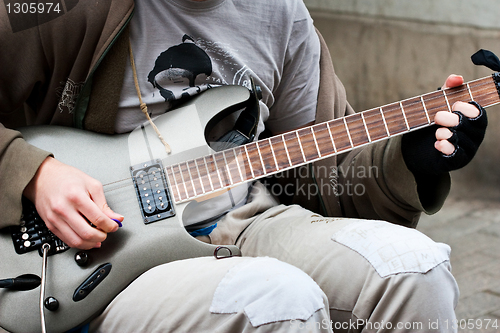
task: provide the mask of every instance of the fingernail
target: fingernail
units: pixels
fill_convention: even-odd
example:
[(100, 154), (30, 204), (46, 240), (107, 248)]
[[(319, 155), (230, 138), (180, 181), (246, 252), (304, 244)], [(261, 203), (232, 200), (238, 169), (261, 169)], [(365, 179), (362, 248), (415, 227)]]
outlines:
[(121, 229), (122, 225), (122, 224), (119, 220), (115, 219), (111, 219), (116, 222)]

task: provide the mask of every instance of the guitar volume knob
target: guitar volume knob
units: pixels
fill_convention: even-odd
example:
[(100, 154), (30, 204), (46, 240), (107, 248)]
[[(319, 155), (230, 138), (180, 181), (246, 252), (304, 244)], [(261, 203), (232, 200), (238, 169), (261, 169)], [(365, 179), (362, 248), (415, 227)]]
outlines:
[(59, 301), (55, 298), (51, 296), (49, 297), (47, 297), (44, 301), (44, 305), (47, 310), (52, 311), (56, 311), (59, 307)]
[(87, 252), (83, 251), (80, 251), (76, 253), (74, 259), (78, 266), (83, 267), (89, 264), (90, 258)]

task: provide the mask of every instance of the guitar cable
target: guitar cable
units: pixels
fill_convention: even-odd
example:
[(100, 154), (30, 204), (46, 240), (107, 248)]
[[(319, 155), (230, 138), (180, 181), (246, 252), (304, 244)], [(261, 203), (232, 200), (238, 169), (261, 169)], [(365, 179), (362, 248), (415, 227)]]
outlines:
[(43, 258), (41, 278), (40, 301), (39, 301), (41, 325), (42, 333), (46, 333), (46, 328), (44, 310), (45, 287), (46, 281), (46, 274), (47, 264), (48, 252), (50, 249), (50, 245), (47, 243), (42, 244)]
[(40, 284), (40, 279), (38, 276), (30, 274), (25, 274), (15, 278), (11, 278), (5, 279), (0, 280), (0, 288), (4, 288), (18, 291), (29, 290), (37, 288)]

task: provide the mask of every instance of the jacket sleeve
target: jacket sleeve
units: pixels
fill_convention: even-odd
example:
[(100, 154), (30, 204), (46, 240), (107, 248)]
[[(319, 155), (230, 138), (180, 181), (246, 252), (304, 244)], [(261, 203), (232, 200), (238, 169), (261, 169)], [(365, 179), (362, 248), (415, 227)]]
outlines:
[(19, 132), (12, 129), (24, 125), (33, 120), (33, 114), (26, 110), (31, 110), (29, 106), (36, 92), (44, 89), (45, 65), (45, 60), (36, 28), (16, 31), (20, 28), (10, 21), (8, 17), (4, 17), (5, 13), (0, 15), (0, 63), (2, 67), (0, 74), (0, 228), (19, 223), (22, 209), (21, 202), (23, 190), (36, 172), (40, 164), (49, 154), (28, 144)]
[[(36, 172), (39, 166), (49, 153), (29, 145), (15, 129), (24, 126), (48, 124), (63, 126), (75, 126), (75, 118), (84, 119), (88, 106), (92, 86), (90, 77), (98, 66), (111, 45), (129, 20), (134, 9), (133, 0), (108, 1), (96, 0), (87, 0), (74, 3), (59, 13), (49, 13), (29, 15), (10, 13), (0, 10), (0, 124), (0, 196), (0, 227), (18, 222), (21, 215), (21, 202), (23, 189)], [(106, 99), (106, 103), (101, 103), (100, 110), (107, 112), (106, 108), (116, 106), (121, 86), (114, 80), (118, 75), (106, 77), (104, 72), (100, 77), (113, 85), (113, 103), (108, 102), (110, 95), (108, 89), (103, 89), (97, 101), (90, 102), (90, 108), (99, 103), (99, 98)], [(100, 114), (95, 113), (94, 121), (90, 124), (89, 129), (102, 130)], [(113, 123), (113, 119), (108, 116), (106, 124)], [(83, 93), (85, 87), (89, 88)]]
[(18, 131), (8, 129), (0, 124), (0, 222), (0, 228), (19, 223), (22, 210), (21, 200), (24, 189), (36, 172), (40, 165), (49, 153), (39, 149), (27, 143)]
[(448, 173), (435, 181), (431, 189), (427, 191), (420, 191), (419, 186), (429, 186), (429, 184), (417, 183), (413, 175), (406, 166), (401, 153), (401, 136), (393, 138), (376, 143), (340, 156), (338, 166), (336, 170), (337, 188), (342, 209), (345, 216), (384, 220), (410, 227), (416, 227), (421, 213), (432, 214), (438, 211), (442, 206), (449, 192), (451, 180)]

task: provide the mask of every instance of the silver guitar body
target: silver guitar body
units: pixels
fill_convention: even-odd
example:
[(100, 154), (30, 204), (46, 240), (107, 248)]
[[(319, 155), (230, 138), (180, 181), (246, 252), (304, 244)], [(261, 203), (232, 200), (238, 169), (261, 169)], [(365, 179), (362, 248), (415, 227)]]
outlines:
[[(77, 266), (74, 257), (78, 250), (72, 249), (48, 257), (47, 276), (45, 297), (51, 296), (59, 300), (59, 308), (55, 311), (44, 310), (48, 332), (63, 332), (90, 320), (106, 307), (116, 295), (141, 274), (153, 267), (176, 260), (205, 256), (213, 256), (216, 246), (201, 242), (190, 236), (183, 227), (182, 214), (186, 203), (174, 205), (175, 215), (152, 223), (145, 224), (129, 167), (160, 159), (165, 166), (214, 153), (206, 143), (205, 130), (214, 118), (222, 118), (218, 113), (233, 105), (246, 101), (250, 95), (249, 89), (235, 86), (226, 86), (209, 90), (182, 107), (167, 113), (154, 120), (165, 140), (171, 145), (171, 155), (167, 153), (151, 126), (145, 125), (128, 134), (109, 136), (67, 128), (50, 126), (27, 128), (21, 130), (26, 140), (32, 144), (53, 153), (56, 158), (65, 163), (74, 166), (100, 181), (104, 186), (107, 202), (113, 210), (125, 216), (122, 228), (108, 236), (101, 248), (88, 251), (90, 263), (83, 267)], [(13, 332), (41, 332), (39, 304), (40, 287), (26, 291), (0, 290), (0, 327)], [(13, 242), (9, 232), (6, 228), (0, 231), (0, 279), (12, 278), (25, 274), (41, 276), (42, 258), (37, 250), (20, 255), (14, 251)], [(73, 296), (78, 287), (103, 264), (112, 264), (109, 273), (83, 300), (75, 301)], [(240, 255), (239, 249), (234, 246), (227, 246), (234, 255)]]

